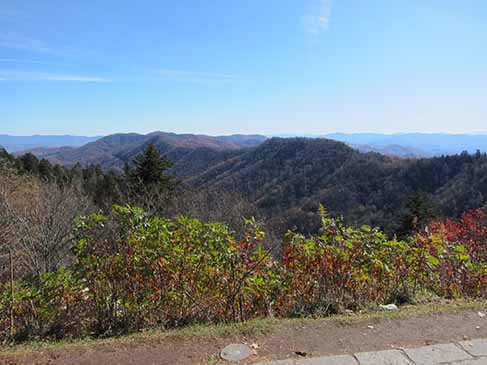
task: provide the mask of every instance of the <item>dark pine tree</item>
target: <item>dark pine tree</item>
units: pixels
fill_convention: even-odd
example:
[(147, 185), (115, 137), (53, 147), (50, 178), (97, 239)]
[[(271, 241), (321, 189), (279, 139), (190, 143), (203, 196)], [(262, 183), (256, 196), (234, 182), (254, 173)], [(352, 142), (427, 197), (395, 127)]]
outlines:
[(166, 174), (166, 172), (172, 165), (168, 159), (162, 156), (153, 144), (149, 144), (144, 153), (136, 157), (134, 161), (134, 166), (130, 171), (132, 180), (146, 189), (158, 188), (169, 189), (171, 188), (173, 178)]
[(15, 165), (16, 161), (14, 157), (7, 152), (6, 150), (1, 147), (0, 148), (0, 172), (10, 170), (15, 170)]
[(39, 161), (37, 157), (34, 154), (30, 153), (26, 153), (19, 158), (18, 161), (23, 169), (23, 170), (29, 174), (36, 175), (38, 175), (39, 171)]
[(128, 195), (131, 203), (135, 203), (141, 205), (148, 210), (161, 212), (162, 207), (167, 205), (168, 198), (178, 183), (173, 177), (167, 174), (167, 170), (171, 167), (171, 163), (168, 159), (161, 155), (154, 145), (150, 144), (141, 155), (136, 157), (132, 167), (126, 170), (128, 185)]
[(430, 223), (433, 219), (437, 217), (437, 210), (429, 197), (425, 193), (419, 192), (414, 192), (408, 199), (405, 205), (406, 211), (401, 220), (400, 226), (397, 232), (397, 236), (401, 239), (414, 234), (424, 229), (428, 223)]
[(53, 168), (51, 163), (46, 159), (41, 159), (39, 163), (38, 171), (41, 178), (45, 180), (51, 180), (53, 172)]

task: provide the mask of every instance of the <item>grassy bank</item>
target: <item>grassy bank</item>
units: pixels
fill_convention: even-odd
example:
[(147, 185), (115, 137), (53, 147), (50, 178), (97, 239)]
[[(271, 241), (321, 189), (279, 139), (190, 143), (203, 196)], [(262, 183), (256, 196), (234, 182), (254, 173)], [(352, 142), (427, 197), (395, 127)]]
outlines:
[(66, 350), (77, 348), (88, 348), (100, 346), (128, 347), (132, 346), (173, 342), (178, 343), (198, 342), (204, 340), (213, 339), (217, 340), (234, 338), (249, 339), (264, 335), (270, 335), (281, 327), (297, 325), (312, 325), (318, 322), (330, 321), (354, 324), (374, 320), (393, 319), (403, 319), (412, 317), (451, 313), (456, 314), (469, 311), (481, 311), (487, 309), (487, 300), (456, 300), (446, 301), (442, 300), (433, 303), (416, 305), (405, 305), (394, 311), (376, 309), (364, 310), (357, 312), (320, 318), (271, 319), (273, 318), (257, 319), (241, 323), (237, 323), (213, 325), (194, 325), (178, 329), (167, 330), (163, 329), (157, 329), (149, 330), (118, 337), (113, 337), (104, 339), (87, 337), (79, 339), (52, 341), (42, 340), (10, 345), (6, 344), (0, 346), (0, 356), (24, 356), (38, 352)]

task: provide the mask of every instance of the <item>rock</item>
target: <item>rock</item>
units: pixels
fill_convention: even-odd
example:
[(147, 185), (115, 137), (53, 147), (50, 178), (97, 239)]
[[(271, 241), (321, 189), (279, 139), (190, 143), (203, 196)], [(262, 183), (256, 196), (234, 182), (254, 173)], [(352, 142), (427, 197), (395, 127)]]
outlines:
[(221, 358), (228, 361), (240, 361), (245, 359), (252, 355), (252, 351), (247, 345), (243, 344), (230, 344), (223, 349), (220, 354)]
[(391, 303), (393, 304), (382, 305), (378, 306), (382, 309), (387, 310), (397, 310), (399, 309), (396, 304)]

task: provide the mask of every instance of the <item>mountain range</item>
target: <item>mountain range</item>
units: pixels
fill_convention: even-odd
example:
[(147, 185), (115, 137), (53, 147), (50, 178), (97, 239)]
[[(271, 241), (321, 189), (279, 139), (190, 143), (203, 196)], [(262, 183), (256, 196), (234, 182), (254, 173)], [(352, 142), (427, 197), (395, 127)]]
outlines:
[(333, 215), (343, 215), (348, 223), (357, 225), (366, 224), (382, 227), (388, 232), (395, 232), (401, 224), (401, 217), (405, 214), (407, 201), (414, 193), (422, 192), (436, 208), (438, 213), (445, 216), (457, 216), (470, 209), (487, 206), (487, 156), (481, 153), (425, 158), (399, 158), (372, 152), (363, 153), (345, 143), (325, 138), (267, 138), (263, 136), (246, 136), (240, 135), (215, 137), (157, 132), (146, 135), (134, 134), (118, 134), (104, 137), (77, 148), (70, 147), (31, 150), (38, 156), (69, 167), (79, 163), (83, 166), (98, 165), (106, 170), (111, 169), (120, 170), (151, 143), (173, 163), (170, 173), (180, 178), (182, 185), (194, 191), (206, 190), (235, 192), (253, 205), (276, 226), (296, 228), (303, 232), (315, 231), (319, 228), (318, 205), (322, 202)]
[(325, 137), (331, 139), (347, 143), (351, 146), (365, 152), (372, 151), (378, 152), (383, 154), (404, 157), (431, 157), (445, 155), (453, 155), (466, 151), (470, 153), (475, 153), (478, 149), (482, 152), (487, 152), (487, 134), (464, 134), (428, 133), (406, 133), (388, 134), (366, 133), (335, 133), (325, 135)]
[(116, 134), (101, 138), (77, 148), (68, 147), (56, 148), (39, 148), (28, 151), (40, 158), (46, 158), (52, 163), (68, 166), (72, 166), (79, 162), (82, 166), (99, 165), (105, 169), (122, 169), (125, 163), (129, 163), (150, 144), (154, 144), (160, 152), (168, 158), (174, 164), (172, 173), (181, 177), (192, 176), (207, 170), (211, 166), (234, 156), (247, 148), (256, 146), (265, 141), (266, 137), (258, 135), (242, 135), (220, 136), (215, 137), (203, 135), (164, 133), (166, 132), (156, 132), (144, 135), (132, 133), (128, 134)]
[(100, 136), (91, 137), (66, 135), (44, 135), (22, 136), (15, 136), (2, 134), (4, 135), (0, 135), (0, 145), (8, 151), (12, 153), (41, 147), (46, 148), (73, 147), (79, 147), (83, 145), (97, 140), (101, 138)]
[[(105, 137), (63, 136), (18, 136), (0, 135), (0, 146), (13, 153), (32, 152), (39, 156), (46, 157), (60, 162), (69, 164), (82, 158), (66, 147), (77, 148), (89, 143), (102, 139), (104, 144), (108, 140), (108, 145), (98, 151), (90, 151), (89, 157), (83, 159), (89, 160), (96, 159), (93, 153), (104, 163), (107, 156), (102, 157), (105, 153), (117, 148), (129, 148), (132, 141), (136, 143), (146, 138), (160, 137), (164, 143), (180, 147), (206, 147), (216, 149), (231, 149), (254, 146), (265, 140), (266, 136), (252, 135), (248, 136), (242, 135), (212, 137), (203, 135), (177, 134), (158, 132), (146, 135), (134, 134), (117, 134)], [(478, 150), (482, 152), (487, 152), (487, 134), (449, 134), (407, 133), (389, 134), (367, 133), (334, 133), (321, 135), (277, 135), (273, 137), (293, 138), (297, 137), (314, 138), (325, 138), (343, 142), (362, 152), (376, 152), (390, 156), (410, 158), (432, 157), (436, 156), (457, 154), (463, 151), (474, 153)], [(65, 153), (69, 155), (64, 162), (64, 157), (60, 159)]]

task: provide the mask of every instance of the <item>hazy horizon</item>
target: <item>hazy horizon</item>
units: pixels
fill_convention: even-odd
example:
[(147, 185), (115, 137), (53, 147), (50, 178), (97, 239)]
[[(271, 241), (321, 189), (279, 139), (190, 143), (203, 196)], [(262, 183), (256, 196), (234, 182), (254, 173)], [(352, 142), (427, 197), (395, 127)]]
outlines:
[(268, 134), (253, 132), (245, 133), (241, 133), (237, 131), (224, 134), (220, 134), (216, 133), (212, 134), (202, 133), (178, 132), (163, 130), (155, 130), (148, 132), (138, 132), (134, 131), (122, 132), (116, 132), (104, 135), (86, 134), (42, 134), (38, 133), (28, 134), (18, 134), (4, 133), (0, 131), (0, 136), (9, 137), (76, 137), (97, 138), (101, 138), (116, 134), (137, 134), (144, 135), (154, 133), (168, 133), (181, 134), (204, 135), (213, 137), (237, 135), (259, 135), (267, 137), (318, 137), (336, 135), (376, 135), (389, 136), (412, 135), (434, 135), (457, 136), (487, 136), (487, 132), (468, 132), (464, 133), (448, 132), (423, 132), (419, 131), (407, 132), (394, 132), (386, 133), (362, 131), (348, 132), (337, 131), (328, 133), (278, 133)]

